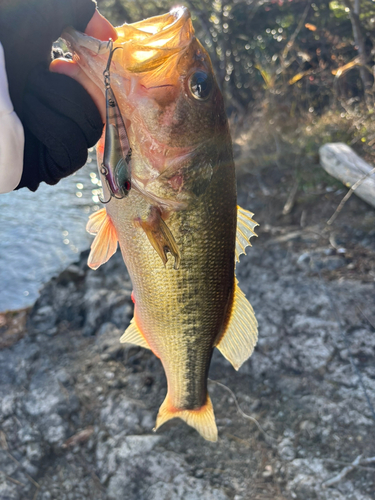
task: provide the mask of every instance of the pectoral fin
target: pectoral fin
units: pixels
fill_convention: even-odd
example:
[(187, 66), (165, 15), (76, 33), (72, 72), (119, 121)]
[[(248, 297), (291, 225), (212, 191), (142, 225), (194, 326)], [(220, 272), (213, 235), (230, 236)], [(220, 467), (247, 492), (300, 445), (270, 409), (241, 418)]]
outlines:
[(93, 269), (96, 269), (109, 260), (112, 255), (116, 252), (117, 248), (118, 240), (116, 231), (112, 221), (108, 214), (106, 213), (106, 209), (102, 209), (91, 216), (86, 228), (89, 233), (96, 234), (96, 236), (91, 246), (91, 249), (88, 260), (88, 266)]
[(254, 214), (237, 206), (237, 228), (236, 239), (235, 258), (236, 262), (239, 262), (239, 256), (242, 254), (246, 254), (245, 250), (247, 246), (251, 246), (249, 239), (253, 236), (257, 236), (253, 229), (258, 225), (252, 218)]
[(104, 208), (95, 212), (89, 216), (89, 220), (86, 226), (86, 231), (90, 233), (91, 234), (97, 234), (99, 230), (107, 215), (106, 209)]
[(240, 289), (236, 280), (231, 314), (227, 328), (223, 335), (216, 346), (224, 356), (233, 366), (237, 370), (251, 355), (257, 342), (258, 332), (257, 328), (258, 324), (252, 307), (246, 298), (245, 294)]
[(129, 326), (121, 337), (120, 340), (121, 343), (128, 343), (132, 344), (137, 345), (144, 348), (150, 349), (148, 343), (144, 337), (136, 324), (134, 317), (131, 321)]
[(139, 219), (139, 224), (145, 232), (151, 244), (161, 258), (161, 259), (165, 266), (168, 260), (167, 253), (171, 253), (175, 260), (174, 269), (178, 269), (180, 262), (180, 253), (176, 242), (173, 235), (167, 225), (162, 218), (160, 212), (156, 207), (153, 206), (147, 219)]

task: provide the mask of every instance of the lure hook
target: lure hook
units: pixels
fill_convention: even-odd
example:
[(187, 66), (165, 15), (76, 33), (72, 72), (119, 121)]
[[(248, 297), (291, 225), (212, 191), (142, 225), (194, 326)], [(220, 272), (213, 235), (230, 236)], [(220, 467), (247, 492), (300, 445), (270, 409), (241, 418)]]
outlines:
[(115, 95), (111, 86), (111, 81), (110, 68), (114, 52), (123, 47), (117, 47), (113, 50), (113, 42), (110, 38), (108, 45), (109, 45), (109, 54), (106, 67), (103, 72), (105, 89), (106, 105), (106, 123), (103, 160), (100, 171), (103, 176), (104, 176), (109, 193), (109, 199), (106, 201), (100, 198), (101, 203), (108, 203), (112, 198), (121, 199), (128, 195), (131, 188), (131, 167), (130, 163), (131, 157), (131, 150), (124, 122)]
[(103, 71), (105, 87), (110, 88), (111, 87), (110, 82), (110, 67), (112, 60), (114, 52), (119, 49), (123, 49), (123, 47), (117, 47), (113, 50), (113, 40), (111, 39), (110, 38), (108, 43), (110, 48), (109, 51), (110, 51), (105, 70)]
[(107, 178), (108, 173), (108, 169), (102, 164), (100, 171), (100, 172), (104, 177), (109, 193), (109, 199), (106, 201), (99, 196), (99, 201), (103, 204), (108, 204), (112, 198), (112, 194), (111, 191)]

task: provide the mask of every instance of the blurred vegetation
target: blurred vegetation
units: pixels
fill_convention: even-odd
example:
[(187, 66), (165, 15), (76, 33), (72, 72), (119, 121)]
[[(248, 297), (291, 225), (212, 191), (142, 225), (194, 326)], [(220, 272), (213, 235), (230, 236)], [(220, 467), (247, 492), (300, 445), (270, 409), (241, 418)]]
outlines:
[[(272, 142), (272, 148), (261, 154), (264, 160), (286, 151), (288, 155), (292, 150), (313, 157), (322, 143), (338, 140), (359, 146), (362, 153), (371, 157), (375, 139), (374, 86), (375, 56), (375, 0), (183, 0), (179, 3), (187, 6), (191, 12), (197, 36), (209, 51), (219, 84), (226, 99), (228, 115), (236, 137), (242, 136), (237, 143), (251, 142), (253, 150)], [(116, 25), (135, 21), (165, 12), (178, 3), (165, 0), (97, 0), (100, 11)]]

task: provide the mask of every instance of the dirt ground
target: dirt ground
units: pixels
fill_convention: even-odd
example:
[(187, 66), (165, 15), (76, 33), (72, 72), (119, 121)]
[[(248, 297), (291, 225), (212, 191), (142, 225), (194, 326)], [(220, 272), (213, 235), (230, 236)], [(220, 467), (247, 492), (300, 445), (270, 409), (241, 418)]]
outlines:
[[(259, 237), (237, 267), (240, 285), (254, 307), (259, 324), (259, 342), (251, 359), (238, 372), (216, 351), (212, 359), (209, 388), (219, 429), (219, 442), (210, 444), (177, 418), (167, 423), (156, 433), (152, 432), (157, 412), (166, 392), (166, 382), (160, 362), (150, 351), (118, 343), (119, 338), (132, 317), (131, 284), (119, 253), (95, 273), (86, 267), (87, 254), (44, 287), (39, 300), (31, 310), (0, 315), (0, 500), (179, 500), (370, 500), (375, 498), (375, 211), (353, 195), (331, 227), (325, 225), (346, 192), (326, 176), (312, 186), (299, 185), (288, 215), (281, 214), (295, 181), (293, 170), (271, 167), (239, 177), (239, 205), (256, 213)], [(343, 472), (357, 458), (356, 465)]]

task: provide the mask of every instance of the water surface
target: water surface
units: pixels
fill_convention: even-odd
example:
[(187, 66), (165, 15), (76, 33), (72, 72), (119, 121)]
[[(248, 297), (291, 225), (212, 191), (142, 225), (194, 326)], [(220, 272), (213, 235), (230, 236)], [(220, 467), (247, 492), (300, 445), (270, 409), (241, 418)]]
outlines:
[(0, 311), (25, 307), (32, 304), (38, 296), (38, 291), (42, 284), (78, 258), (78, 253), (91, 245), (92, 237), (84, 230), (89, 214), (98, 209), (98, 196), (101, 190), (98, 183), (95, 153), (90, 150), (88, 162), (79, 172), (61, 181), (56, 186), (49, 186), (43, 183), (34, 194), (26, 189), (0, 195)]

